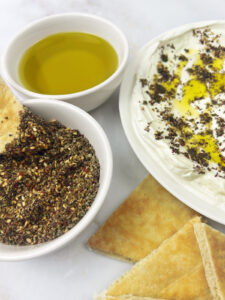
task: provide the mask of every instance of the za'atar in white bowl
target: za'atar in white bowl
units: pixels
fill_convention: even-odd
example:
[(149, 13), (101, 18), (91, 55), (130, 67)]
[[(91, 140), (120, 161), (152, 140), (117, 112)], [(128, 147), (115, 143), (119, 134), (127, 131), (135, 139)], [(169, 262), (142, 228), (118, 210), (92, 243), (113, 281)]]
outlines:
[(98, 191), (91, 206), (86, 213), (80, 220), (79, 222), (66, 232), (56, 238), (46, 242), (32, 245), (8, 245), (0, 242), (0, 261), (15, 261), (28, 259), (40, 256), (51, 252), (64, 246), (79, 235), (93, 220), (100, 209), (105, 199), (110, 185), (112, 173), (112, 154), (110, 145), (106, 135), (101, 127), (94, 118), (80, 108), (76, 107), (71, 104), (56, 100), (51, 99), (47, 100), (34, 99), (32, 100), (26, 100), (23, 104), (30, 109), (33, 113), (42, 117), (46, 120), (57, 120), (62, 124), (69, 128), (78, 130), (85, 137), (86, 137), (94, 149), (100, 165), (100, 175)]

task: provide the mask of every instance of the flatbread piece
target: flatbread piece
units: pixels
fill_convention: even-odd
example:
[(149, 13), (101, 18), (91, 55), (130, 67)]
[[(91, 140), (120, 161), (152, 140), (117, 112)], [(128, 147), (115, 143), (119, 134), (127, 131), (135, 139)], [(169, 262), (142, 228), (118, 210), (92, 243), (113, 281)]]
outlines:
[(173, 282), (159, 293), (160, 296), (165, 299), (170, 300), (176, 299), (177, 300), (213, 300), (213, 298), (206, 280), (205, 275), (204, 268), (202, 263), (199, 263), (201, 264), (196, 267), (190, 272), (185, 274), (185, 275), (178, 279)]
[(209, 287), (214, 298), (215, 299), (221, 299), (219, 300), (225, 299), (225, 235), (209, 226), (205, 224), (195, 224), (194, 228), (199, 245), (202, 257), (205, 270), (206, 278), (208, 282)]
[(186, 274), (191, 272), (195, 267), (202, 263), (200, 251), (194, 232), (193, 224), (200, 222), (200, 217), (196, 217), (186, 223), (182, 229), (181, 229), (171, 237), (163, 242), (158, 249), (155, 250), (133, 266), (133, 268), (122, 276), (110, 286), (106, 293), (106, 296), (117, 296), (129, 294), (141, 297), (147, 297), (160, 298), (160, 292), (167, 287), (173, 282)]
[(163, 241), (171, 236), (181, 228), (183, 227), (185, 223), (198, 214), (178, 200), (165, 189), (149, 174), (140, 185), (135, 189), (115, 212), (111, 216), (105, 223), (87, 242), (88, 247), (115, 257), (135, 262), (140, 260), (160, 245)]
[(166, 300), (164, 299), (155, 298), (145, 297), (139, 297), (128, 295), (124, 295), (122, 296), (115, 297), (111, 296), (106, 296), (105, 300)]
[(23, 110), (23, 106), (15, 97), (12, 93), (8, 86), (4, 83), (4, 82), (0, 77), (0, 154), (1, 154), (5, 152), (5, 146), (16, 138), (18, 137), (19, 131), (20, 118), (20, 114)]

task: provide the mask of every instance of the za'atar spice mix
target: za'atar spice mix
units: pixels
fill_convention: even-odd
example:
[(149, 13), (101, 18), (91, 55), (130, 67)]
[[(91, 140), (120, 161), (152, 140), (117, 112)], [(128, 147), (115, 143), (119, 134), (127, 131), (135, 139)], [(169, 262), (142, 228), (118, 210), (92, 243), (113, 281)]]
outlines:
[[(17, 135), (10, 143), (6, 144), (4, 152), (0, 154), (0, 242), (15, 245), (32, 245), (49, 241), (58, 237), (72, 228), (86, 214), (95, 198), (99, 187), (100, 168), (98, 159), (92, 146), (87, 139), (77, 130), (67, 128), (55, 120), (47, 121), (32, 113), (28, 108), (24, 107), (20, 112), (20, 120)], [(10, 121), (6, 116), (2, 122)]]

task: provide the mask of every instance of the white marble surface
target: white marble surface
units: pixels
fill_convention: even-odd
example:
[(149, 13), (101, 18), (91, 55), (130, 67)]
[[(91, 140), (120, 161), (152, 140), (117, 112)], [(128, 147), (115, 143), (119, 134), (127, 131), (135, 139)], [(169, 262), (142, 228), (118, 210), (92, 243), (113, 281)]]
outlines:
[[(96, 219), (80, 237), (69, 245), (57, 252), (44, 257), (28, 261), (15, 263), (0, 262), (0, 300), (88, 300), (92, 299), (94, 294), (107, 287), (111, 281), (130, 268), (129, 264), (120, 262), (88, 251), (85, 246), (85, 241), (125, 198), (128, 194), (146, 175), (146, 171), (136, 158), (127, 141), (120, 122), (118, 107), (118, 90), (106, 103), (91, 113), (96, 118), (106, 131), (112, 146), (114, 161), (114, 172), (111, 187), (104, 205)], [(102, 0), (0, 0), (0, 55), (13, 35), (26, 24), (38, 18), (56, 13), (67, 12), (81, 12), (92, 13), (107, 18), (120, 27), (127, 36), (130, 46), (131, 54), (136, 52), (143, 44), (155, 36), (173, 27), (187, 23), (203, 20), (224, 19), (225, 0), (169, 0), (114, 0), (110, 1)]]

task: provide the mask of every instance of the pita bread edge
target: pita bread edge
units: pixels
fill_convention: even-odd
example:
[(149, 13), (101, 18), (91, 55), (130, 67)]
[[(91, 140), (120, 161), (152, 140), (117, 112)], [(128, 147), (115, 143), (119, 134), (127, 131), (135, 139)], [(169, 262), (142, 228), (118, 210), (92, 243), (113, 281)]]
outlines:
[(200, 251), (202, 258), (205, 271), (206, 279), (208, 283), (209, 287), (214, 298), (214, 299), (219, 300), (224, 300), (224, 299), (220, 290), (220, 288), (218, 280), (216, 275), (216, 271), (214, 266), (212, 256), (205, 229), (206, 224), (202, 223), (197, 223), (195, 224), (194, 225), (194, 232), (196, 236), (197, 241), (199, 245)]

